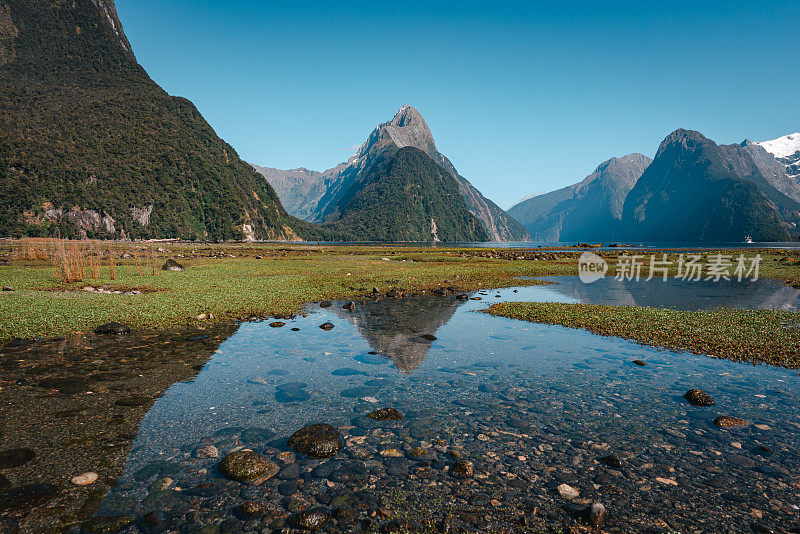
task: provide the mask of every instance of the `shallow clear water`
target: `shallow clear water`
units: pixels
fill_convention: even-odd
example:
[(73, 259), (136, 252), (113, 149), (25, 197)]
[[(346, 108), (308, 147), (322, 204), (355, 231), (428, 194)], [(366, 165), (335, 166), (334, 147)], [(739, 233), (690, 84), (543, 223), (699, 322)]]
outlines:
[[(238, 528), (277, 527), (293, 512), (291, 499), (304, 500), (310, 508), (351, 507), (367, 519), (380, 507), (394, 511), (375, 523), (397, 516), (419, 522), (452, 514), (464, 528), (484, 530), (546, 524), (575, 519), (593, 501), (603, 502), (608, 511), (606, 526), (612, 530), (681, 529), (713, 532), (734, 531), (797, 520), (800, 455), (800, 380), (796, 373), (764, 366), (756, 367), (689, 354), (661, 351), (577, 330), (519, 322), (478, 313), (489, 304), (505, 300), (540, 300), (703, 308), (727, 305), (796, 309), (798, 292), (771, 282), (750, 285), (680, 284), (582, 284), (564, 276), (557, 285), (483, 291), (479, 301), (430, 296), (359, 303), (354, 313), (343, 310), (340, 302), (325, 310), (312, 305), (310, 314), (273, 329), (267, 322), (247, 323), (224, 342), (194, 379), (172, 385), (144, 416), (125, 465), (125, 475), (101, 504), (100, 514), (139, 514), (162, 508), (182, 525), (226, 522)], [(280, 475), (255, 488), (224, 480), (214, 469), (219, 459), (196, 458), (196, 448), (213, 442), (222, 453), (243, 445), (272, 457), (286, 449), (285, 439), (305, 424), (327, 422), (342, 431), (346, 447), (336, 458), (322, 463), (298, 456), (299, 474)], [(475, 479), (464, 482), (447, 474), (453, 460), (446, 451), (455, 450), (475, 463)], [(244, 518), (231, 511), (246, 499), (267, 503), (271, 512), (257, 519)], [(405, 412), (405, 420), (381, 425), (363, 415), (386, 405)], [(715, 407), (693, 408), (681, 396), (695, 386), (715, 397)], [(753, 424), (742, 430), (720, 430), (711, 423), (719, 414), (745, 418)], [(152, 489), (153, 482), (167, 476), (182, 490), (167, 496)], [(563, 482), (580, 490), (580, 499), (569, 504), (554, 489)], [(612, 469), (597, 460), (613, 452), (621, 458), (622, 467)], [(301, 401), (284, 403), (279, 391), (288, 387)], [(424, 462), (408, 455), (417, 446), (430, 451)], [(329, 332), (317, 327), (326, 321), (335, 325)], [(420, 337), (424, 333), (437, 336), (433, 342)], [(189, 487), (209, 489), (187, 493)], [(631, 363), (643, 359), (645, 368)]]

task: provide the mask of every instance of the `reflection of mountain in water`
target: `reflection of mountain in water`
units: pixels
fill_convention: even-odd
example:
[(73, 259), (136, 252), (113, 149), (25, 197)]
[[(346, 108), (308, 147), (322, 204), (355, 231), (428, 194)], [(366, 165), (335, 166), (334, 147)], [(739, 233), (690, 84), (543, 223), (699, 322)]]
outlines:
[(432, 342), (419, 337), (424, 334), (432, 335), (452, 317), (461, 302), (451, 296), (441, 297), (422, 295), (395, 300), (383, 299), (376, 301), (368, 301), (357, 305), (355, 312), (348, 312), (337, 305), (337, 314), (347, 319), (357, 327), (360, 333), (377, 353), (391, 359), (397, 368), (407, 375), (419, 367), (426, 357)]
[[(175, 334), (130, 335), (119, 337), (78, 336), (67, 340), (46, 341), (13, 348), (0, 349), (0, 472), (6, 478), (14, 495), (19, 495), (20, 487), (33, 484), (51, 484), (56, 493), (42, 492), (40, 502), (18, 502), (9, 508), (8, 492), (0, 501), (0, 531), (11, 522), (22, 532), (66, 531), (67, 525), (87, 519), (96, 511), (100, 498), (122, 474), (125, 463), (141, 421), (156, 399), (174, 383), (194, 377), (214, 352), (238, 327), (227, 325), (192, 333)], [(3, 462), (4, 450), (28, 449), (36, 455), (25, 464)], [(100, 478), (91, 486), (79, 487), (70, 484), (70, 478), (85, 472), (96, 472)], [(4, 479), (0, 476), (0, 496), (3, 492)]]
[(577, 277), (552, 277), (546, 278), (558, 283), (548, 287), (554, 291), (589, 304), (630, 305), (696, 310), (723, 307), (731, 307), (752, 309), (757, 308), (796, 311), (800, 309), (800, 290), (772, 280), (744, 281), (685, 281), (678, 279), (661, 280), (619, 281), (610, 276), (589, 284), (582, 283)]

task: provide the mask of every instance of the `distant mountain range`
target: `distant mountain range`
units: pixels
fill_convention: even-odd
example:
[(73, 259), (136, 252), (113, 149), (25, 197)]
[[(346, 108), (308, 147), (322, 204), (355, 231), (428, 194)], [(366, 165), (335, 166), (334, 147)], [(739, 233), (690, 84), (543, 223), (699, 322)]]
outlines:
[(640, 154), (632, 154), (619, 158), (613, 158), (600, 164), (594, 172), (578, 183), (561, 189), (524, 200), (510, 209), (509, 214), (526, 225), (534, 241), (554, 242), (563, 241), (599, 241), (613, 239), (621, 234), (621, 220), (623, 204), (628, 194), (652, 160)]
[[(413, 236), (425, 242), (436, 238), (434, 226), (439, 229), (438, 237), (444, 241), (443, 228), (456, 228), (450, 219), (438, 221), (431, 211), (419, 210), (413, 226), (428, 228), (424, 233), (398, 228), (387, 231), (363, 203), (358, 209), (351, 204), (361, 189), (383, 179), (382, 173), (376, 171), (378, 165), (385, 165), (387, 159), (407, 147), (416, 149), (426, 157), (414, 156), (420, 165), (430, 168), (425, 159), (444, 170), (451, 178), (469, 213), (479, 221), (481, 228), (475, 231), (467, 227), (459, 227), (458, 235), (471, 236), (471, 240), (512, 241), (529, 241), (529, 235), (525, 228), (483, 195), (458, 173), (452, 163), (437, 150), (433, 136), (422, 115), (413, 107), (404, 105), (391, 120), (376, 127), (359, 149), (348, 161), (323, 172), (310, 171), (306, 169), (284, 170), (254, 166), (272, 185), (289, 213), (311, 222), (327, 223), (341, 232), (351, 228), (357, 239), (371, 239), (393, 235)], [(429, 181), (447, 188), (451, 187), (451, 182), (440, 177)], [(450, 198), (447, 211), (456, 212), (462, 207)], [(424, 188), (419, 190), (420, 198), (426, 198), (434, 190)], [(406, 220), (402, 217), (389, 217), (396, 221)], [(395, 208), (403, 210), (402, 203), (398, 203)], [(461, 214), (462, 221), (469, 220)]]
[(608, 241), (613, 240), (706, 242), (711, 241), (741, 241), (749, 237), (756, 241), (779, 241), (797, 238), (800, 221), (800, 174), (800, 134), (793, 134), (771, 141), (756, 143), (746, 141), (737, 145), (718, 145), (696, 131), (676, 130), (662, 142), (653, 161), (638, 153), (602, 163), (594, 172), (578, 184), (525, 200), (510, 209), (509, 213), (523, 223), (536, 241)]
[(154, 82), (137, 62), (112, 0), (81, 0), (46, 2), (31, 0), (0, 0), (0, 236), (50, 236), (104, 238), (174, 238), (215, 240), (516, 241), (604, 241), (739, 241), (748, 236), (761, 241), (795, 239), (800, 221), (800, 132), (757, 144), (718, 145), (695, 131), (677, 130), (663, 141), (653, 161), (639, 153), (610, 159), (579, 183), (525, 200), (506, 213), (471, 185), (437, 149), (432, 133), (419, 111), (405, 104), (390, 121), (377, 126), (350, 160), (324, 172), (299, 169), (287, 171), (247, 165), (214, 131), (189, 100), (169, 95)]

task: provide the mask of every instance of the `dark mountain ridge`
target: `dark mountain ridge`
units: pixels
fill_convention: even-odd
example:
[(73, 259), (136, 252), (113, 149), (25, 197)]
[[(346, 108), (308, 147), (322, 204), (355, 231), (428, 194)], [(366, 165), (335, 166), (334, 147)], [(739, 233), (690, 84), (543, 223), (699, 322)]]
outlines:
[(652, 164), (646, 170), (626, 198), (622, 218), (626, 238), (651, 241), (742, 241), (748, 236), (757, 241), (782, 241), (790, 238), (789, 230), (795, 230), (800, 214), (800, 204), (778, 190), (760, 170), (748, 148), (740, 145), (718, 145), (698, 132), (680, 129), (669, 135), (661, 144)]
[(113, 0), (76, 0), (72, 2), (44, 2), (37, 0), (0, 0), (0, 235), (20, 236), (107, 237), (213, 239), (293, 239), (320, 231), (287, 215), (272, 188), (223, 141), (219, 138), (190, 101), (169, 95), (150, 79), (136, 60), (118, 18)]

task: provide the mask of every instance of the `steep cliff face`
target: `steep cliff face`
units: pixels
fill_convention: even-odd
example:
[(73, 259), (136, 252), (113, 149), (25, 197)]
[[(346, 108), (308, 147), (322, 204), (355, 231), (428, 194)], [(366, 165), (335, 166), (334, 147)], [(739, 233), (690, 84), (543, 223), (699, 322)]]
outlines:
[(621, 233), (622, 210), (625, 199), (652, 160), (641, 154), (631, 154), (620, 158), (613, 158), (600, 164), (595, 171), (579, 183), (553, 192), (533, 197), (518, 204), (510, 209), (509, 213), (526, 226), (535, 241), (553, 242), (564, 241), (599, 241), (617, 239)]
[(118, 16), (114, 0), (92, 0), (92, 1), (104, 17), (120, 45), (126, 53), (128, 53), (132, 59), (135, 59), (131, 46), (123, 30), (121, 21)]
[(37, 0), (0, 0), (0, 211), (0, 236), (49, 235), (103, 237), (177, 237), (193, 239), (295, 239), (309, 226), (288, 216), (271, 187), (247, 164), (240, 160), (234, 149), (219, 138), (190, 101), (168, 95), (138, 66), (112, 0), (83, 0), (48, 2)]
[[(459, 174), (451, 162), (438, 151), (431, 131), (421, 114), (413, 107), (405, 105), (395, 114), (392, 120), (381, 124), (372, 131), (353, 157), (346, 162), (306, 180), (298, 179), (296, 171), (280, 171), (276, 169), (257, 168), (274, 185), (285, 204), (295, 208), (289, 210), (292, 214), (314, 222), (335, 221), (342, 215), (350, 190), (362, 183), (366, 173), (386, 151), (412, 147), (421, 151), (453, 177), (469, 210), (483, 225), (489, 241), (527, 241), (530, 237), (524, 227), (491, 201), (487, 199), (467, 180)], [(282, 188), (279, 184), (283, 182), (290, 186)]]
[(623, 210), (623, 224), (628, 238), (652, 241), (740, 241), (749, 236), (758, 241), (781, 241), (789, 238), (789, 231), (796, 228), (800, 205), (771, 185), (758, 168), (747, 149), (738, 145), (720, 146), (695, 131), (676, 130), (663, 141), (653, 162), (643, 174), (626, 199)]

